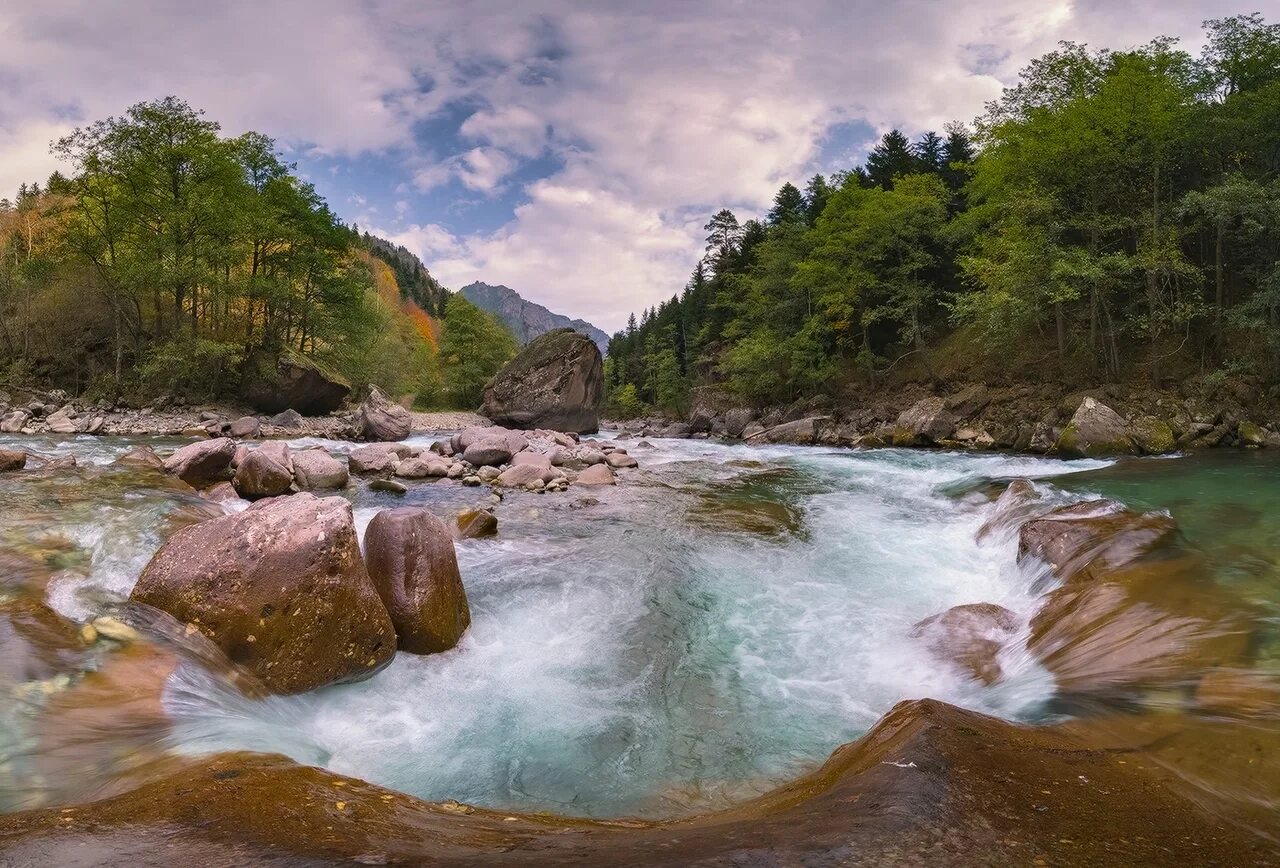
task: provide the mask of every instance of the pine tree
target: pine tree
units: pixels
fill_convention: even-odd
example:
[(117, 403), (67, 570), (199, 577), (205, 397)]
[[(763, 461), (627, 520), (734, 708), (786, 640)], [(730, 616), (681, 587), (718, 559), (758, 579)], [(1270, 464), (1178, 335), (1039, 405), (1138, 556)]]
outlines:
[(918, 162), (918, 171), (933, 172), (940, 172), (946, 166), (945, 146), (944, 141), (935, 131), (928, 131), (912, 148)]
[(895, 178), (918, 171), (919, 163), (907, 138), (896, 128), (883, 135), (880, 143), (872, 150), (867, 159), (866, 172), (872, 183), (887, 190), (892, 190)]
[(804, 194), (806, 222), (811, 226), (816, 223), (817, 219), (821, 214), (831, 194), (832, 189), (822, 174), (815, 174), (809, 181)]
[(788, 181), (780, 188), (773, 201), (773, 206), (767, 216), (768, 225), (797, 224), (802, 223), (806, 218), (806, 204), (803, 194), (792, 184)]

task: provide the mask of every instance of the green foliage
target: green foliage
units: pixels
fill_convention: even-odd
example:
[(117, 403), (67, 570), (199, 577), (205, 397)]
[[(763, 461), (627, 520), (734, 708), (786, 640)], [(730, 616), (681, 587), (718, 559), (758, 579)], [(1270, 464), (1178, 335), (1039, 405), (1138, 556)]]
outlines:
[(611, 393), (606, 403), (606, 412), (608, 416), (615, 419), (626, 420), (640, 417), (646, 413), (647, 408), (639, 398), (637, 389), (634, 384), (628, 383), (619, 389)]
[(1207, 46), (1197, 59), (1165, 37), (1128, 51), (1095, 51), (1071, 42), (1033, 61), (976, 123), (976, 134), (957, 122), (913, 142), (897, 129), (885, 134), (862, 166), (809, 181), (804, 192), (783, 184), (763, 221), (745, 220), (723, 208), (706, 224), (706, 251), (681, 295), (644, 312), (611, 340), (609, 355), (610, 389), (634, 385), (638, 399), (670, 412), (678, 368), (680, 389), (718, 383), (754, 405), (787, 403), (859, 377), (873, 385), (907, 358), (912, 370), (933, 378), (937, 346), (957, 335), (968, 347), (947, 343), (946, 365), (967, 356), (995, 369), (1014, 357), (1037, 358), (1042, 367), (1028, 376), (1166, 377), (1174, 361), (1211, 370), (1227, 362), (1270, 376), (1280, 374), (1280, 178), (1275, 131), (1280, 123), (1280, 27), (1250, 14), (1206, 22)]
[(145, 394), (178, 394), (186, 396), (203, 396), (216, 394), (226, 386), (228, 378), (233, 376), (242, 360), (242, 350), (240, 346), (202, 338), (184, 338), (162, 342), (151, 346), (135, 372), (140, 387)]
[(443, 397), (448, 406), (461, 409), (473, 409), (481, 404), (484, 387), (498, 370), (517, 353), (517, 345), (514, 337), (496, 318), (472, 304), (457, 293), (447, 300), (444, 329), (440, 347), (440, 360), (444, 378)]

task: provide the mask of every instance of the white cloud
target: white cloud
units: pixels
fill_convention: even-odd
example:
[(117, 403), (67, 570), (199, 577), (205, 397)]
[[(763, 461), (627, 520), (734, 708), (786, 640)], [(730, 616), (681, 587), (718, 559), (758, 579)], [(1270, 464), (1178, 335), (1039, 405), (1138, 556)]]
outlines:
[[(7, 97), (0, 105), (0, 182), (41, 165), (44, 142), (68, 125), (67, 114), (96, 119), (139, 100), (176, 92), (224, 122), (229, 131), (259, 128), (312, 153), (343, 156), (368, 151), (395, 153), (406, 183), (420, 191), (437, 190), (452, 179), (491, 202), (527, 161), (551, 153), (561, 168), (526, 188), (525, 201), (496, 232), (463, 236), (452, 214), (395, 210), (408, 224), (385, 226), (452, 286), (479, 278), (508, 284), (555, 309), (617, 328), (629, 313), (678, 291), (700, 251), (704, 215), (722, 206), (758, 214), (783, 180), (799, 181), (819, 167), (823, 138), (834, 123), (864, 121), (881, 131), (899, 125), (912, 134), (976, 115), (1025, 62), (1065, 38), (1124, 48), (1163, 33), (1195, 36), (1201, 19), (1219, 12), (1210, 0), (1168, 0), (1115, 4), (1100, 0), (903, 0), (817, 0), (770, 5), (732, 0), (576, 3), (571, 0), (428, 2), (417, 0), (239, 0), (213, 8), (160, 0), (131, 15), (117, 4), (69, 2), (16, 6), (0, 14), (7, 47), (0, 66)], [(470, 106), (455, 139), (415, 142), (415, 126), (447, 107)]]

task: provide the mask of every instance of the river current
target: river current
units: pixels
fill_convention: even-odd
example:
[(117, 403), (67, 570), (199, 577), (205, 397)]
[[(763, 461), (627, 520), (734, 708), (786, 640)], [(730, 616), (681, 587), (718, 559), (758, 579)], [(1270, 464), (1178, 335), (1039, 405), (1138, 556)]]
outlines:
[[(286, 698), (247, 700), (196, 667), (178, 671), (165, 693), (166, 711), (176, 723), (166, 747), (185, 753), (235, 749), (275, 752), (430, 799), (581, 816), (679, 816), (742, 801), (815, 768), (840, 744), (859, 737), (898, 700), (929, 697), (1028, 724), (1063, 720), (1079, 711), (1058, 701), (1054, 678), (1027, 653), (1023, 634), (1000, 653), (1005, 678), (989, 686), (937, 661), (912, 634), (912, 624), (962, 603), (996, 603), (1028, 621), (1048, 580), (1045, 568), (1017, 564), (1014, 532), (978, 538), (1001, 482), (1031, 478), (1052, 502), (1111, 496), (1139, 508), (1170, 511), (1182, 527), (1185, 545), (1204, 551), (1223, 585), (1257, 604), (1261, 628), (1271, 630), (1280, 604), (1280, 459), (1259, 452), (1120, 462), (914, 450), (850, 450), (658, 440), (628, 446), (641, 465), (621, 486), (556, 494), (508, 493), (498, 509), (499, 537), (457, 543), (473, 624), (457, 649), (424, 658), (403, 653), (370, 680)], [(46, 587), (50, 606), (81, 621), (119, 606), (181, 509), (204, 508), (193, 495), (134, 481), (135, 472), (106, 466), (137, 440), (81, 438), (65, 441), (2, 437), (0, 444), (77, 457), (82, 469), (58, 475), (1, 477), (0, 545), (36, 551), (58, 570)], [(421, 504), (445, 517), (486, 500), (487, 492), (446, 482), (414, 484), (406, 497), (370, 491), (355, 481), (347, 491), (360, 531), (380, 508)], [(14, 751), (30, 741), (31, 717), (18, 713), (0, 720), (0, 735)], [(352, 444), (308, 440), (336, 452)]]

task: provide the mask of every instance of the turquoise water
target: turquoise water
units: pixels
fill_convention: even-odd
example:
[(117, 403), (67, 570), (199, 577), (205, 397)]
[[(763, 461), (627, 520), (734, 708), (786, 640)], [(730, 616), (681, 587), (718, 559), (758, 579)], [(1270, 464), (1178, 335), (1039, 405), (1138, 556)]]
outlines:
[[(899, 450), (864, 451), (723, 445), (705, 441), (655, 441), (631, 448), (642, 469), (617, 488), (555, 495), (510, 494), (498, 509), (500, 536), (457, 545), (474, 624), (457, 649), (425, 658), (405, 654), (369, 681), (261, 702), (245, 700), (195, 670), (180, 673), (169, 692), (173, 747), (186, 752), (236, 748), (276, 751), (427, 798), (568, 814), (673, 816), (720, 806), (763, 792), (815, 767), (838, 745), (861, 735), (898, 700), (929, 696), (1013, 720), (1036, 722), (1058, 718), (1053, 678), (1016, 641), (1001, 655), (1007, 677), (989, 687), (937, 662), (910, 633), (913, 623), (961, 603), (998, 603), (1026, 621), (1035, 610), (1043, 570), (1019, 567), (1012, 535), (976, 541), (999, 482), (1038, 477), (1064, 502), (1102, 493), (1147, 508), (1169, 509), (1186, 527), (1187, 544), (1203, 548), (1223, 578), (1261, 596), (1276, 583), (1278, 460), (1262, 454), (1112, 462)], [(11, 513), (0, 521), (0, 535), (59, 532), (79, 546), (77, 563), (49, 587), (52, 605), (79, 619), (121, 600), (164, 534), (157, 520), (176, 498), (122, 483), (67, 488), (62, 508), (41, 513), (39, 529)], [(448, 483), (423, 483), (406, 497), (448, 516), (485, 495)], [(84, 438), (69, 444), (40, 444), (103, 465), (129, 444)], [(406, 502), (356, 486), (347, 492), (361, 529), (381, 507)], [(33, 485), (15, 477), (0, 480), (0, 494)]]

